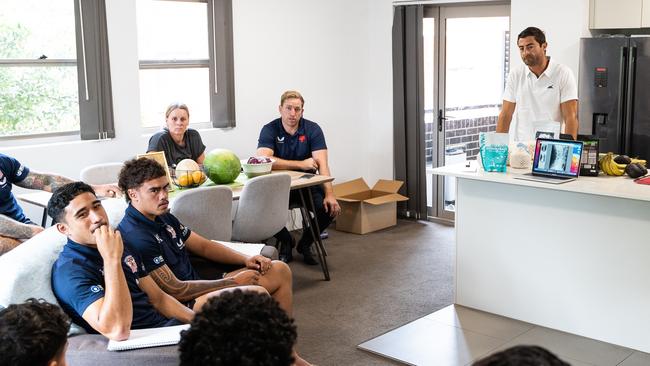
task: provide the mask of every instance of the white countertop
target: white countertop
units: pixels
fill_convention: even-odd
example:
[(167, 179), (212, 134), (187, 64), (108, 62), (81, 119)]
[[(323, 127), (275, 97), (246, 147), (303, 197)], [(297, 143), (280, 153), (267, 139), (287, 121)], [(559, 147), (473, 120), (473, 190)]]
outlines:
[(560, 184), (552, 184), (518, 179), (514, 179), (514, 177), (530, 172), (530, 169), (515, 169), (508, 166), (507, 173), (491, 172), (485, 172), (480, 167), (476, 170), (477, 162), (471, 160), (471, 167), (467, 168), (464, 163), (452, 165), (431, 169), (426, 169), (428, 173), (447, 176), (491, 182), (563, 191), (606, 196), (644, 201), (650, 201), (650, 185), (636, 184), (632, 179), (625, 175), (619, 177), (607, 176), (602, 173), (597, 177), (581, 176), (577, 180)]

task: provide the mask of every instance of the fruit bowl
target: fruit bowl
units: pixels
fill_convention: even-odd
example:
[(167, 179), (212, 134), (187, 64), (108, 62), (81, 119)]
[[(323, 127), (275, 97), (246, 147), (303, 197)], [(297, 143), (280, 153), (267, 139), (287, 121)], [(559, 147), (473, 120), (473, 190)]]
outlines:
[(264, 175), (270, 173), (272, 169), (273, 159), (266, 157), (252, 157), (248, 159), (241, 160), (241, 165), (244, 173), (248, 178), (252, 178), (258, 176)]
[(205, 174), (201, 169), (195, 170), (171, 169), (170, 173), (174, 184), (181, 188), (192, 188), (197, 187), (204, 183), (207, 178)]

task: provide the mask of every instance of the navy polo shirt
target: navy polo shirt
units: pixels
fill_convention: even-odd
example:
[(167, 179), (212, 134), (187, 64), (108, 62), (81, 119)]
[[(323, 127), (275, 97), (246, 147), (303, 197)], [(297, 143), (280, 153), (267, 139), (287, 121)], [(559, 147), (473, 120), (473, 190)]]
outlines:
[(13, 184), (23, 181), (29, 173), (29, 168), (23, 165), (17, 160), (4, 154), (0, 154), (0, 213), (22, 223), (33, 223), (24, 214), (22, 209), (18, 204), (12, 192), (12, 184)]
[(150, 220), (130, 204), (126, 210), (125, 215), (118, 227), (124, 241), (131, 249), (137, 252), (142, 259), (146, 273), (148, 273), (166, 264), (178, 279), (182, 281), (195, 280), (200, 280), (198, 273), (194, 270), (185, 246), (185, 242), (189, 237), (191, 233), (190, 229), (180, 223), (176, 217), (169, 213), (157, 216), (154, 221)]
[(283, 129), (281, 117), (267, 124), (261, 130), (258, 142), (258, 148), (262, 147), (274, 150), (274, 156), (287, 160), (304, 160), (312, 157), (312, 151), (327, 149), (327, 147), (322, 130), (318, 124), (303, 118), (300, 119), (298, 129), (292, 136)]
[[(69, 239), (52, 268), (52, 289), (57, 299), (66, 313), (71, 317), (73, 322), (81, 326), (90, 333), (98, 333), (81, 316), (91, 304), (105, 296), (103, 261), (98, 249), (82, 245)], [(159, 327), (165, 326), (169, 321), (152, 306), (147, 295), (138, 285), (138, 279), (147, 275), (138, 256), (131, 253), (125, 246), (122, 258), (122, 266), (131, 297), (133, 309), (132, 329)]]

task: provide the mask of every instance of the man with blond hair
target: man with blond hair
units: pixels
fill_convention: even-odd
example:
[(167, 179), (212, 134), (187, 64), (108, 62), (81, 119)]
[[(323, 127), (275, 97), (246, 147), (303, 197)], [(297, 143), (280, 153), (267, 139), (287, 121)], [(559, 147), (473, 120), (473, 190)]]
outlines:
[[(280, 117), (270, 122), (263, 127), (259, 135), (257, 154), (261, 156), (266, 156), (274, 158), (273, 169), (278, 170), (297, 170), (331, 176), (328, 160), (328, 151), (323, 132), (318, 124), (303, 118), (304, 108), (304, 98), (299, 92), (290, 90), (282, 94), (278, 109)], [(326, 229), (334, 217), (340, 213), (340, 207), (334, 195), (331, 183), (326, 183), (321, 186), (312, 187), (311, 191), (314, 201), (315, 208), (314, 217), (321, 232)], [(302, 254), (305, 263), (311, 265), (318, 264), (312, 253), (311, 248), (314, 239), (307, 230), (303, 230), (303, 234), (297, 246), (297, 251)], [(286, 262), (292, 261), (292, 254), (293, 240), (287, 229), (284, 228), (274, 236), (281, 242), (280, 259)], [(300, 197), (295, 192), (291, 192), (290, 203), (296, 203), (300, 201)]]

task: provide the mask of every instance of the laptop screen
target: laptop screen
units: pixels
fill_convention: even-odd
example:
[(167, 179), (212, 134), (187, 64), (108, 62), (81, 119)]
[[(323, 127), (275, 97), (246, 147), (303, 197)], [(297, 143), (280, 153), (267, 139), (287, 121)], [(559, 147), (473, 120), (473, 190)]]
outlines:
[(538, 138), (536, 142), (535, 152), (532, 171), (534, 175), (552, 176), (561, 177), (578, 177), (580, 169), (580, 163), (583, 147), (583, 142), (579, 141)]

